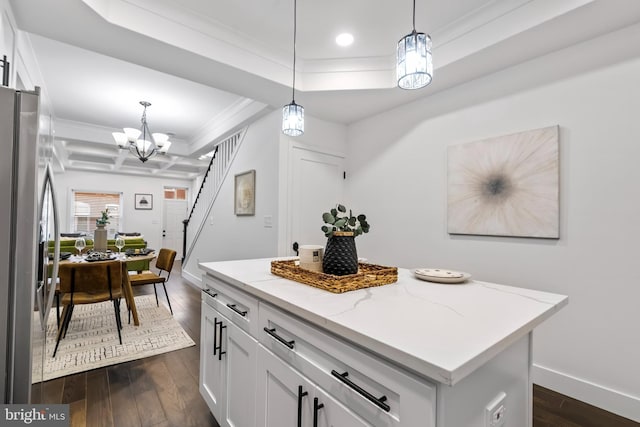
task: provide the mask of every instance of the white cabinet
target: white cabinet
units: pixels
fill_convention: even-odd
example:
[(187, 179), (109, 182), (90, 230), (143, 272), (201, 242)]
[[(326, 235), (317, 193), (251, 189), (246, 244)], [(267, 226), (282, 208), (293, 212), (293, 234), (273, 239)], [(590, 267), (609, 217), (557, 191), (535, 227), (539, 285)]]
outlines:
[(257, 422), (256, 426), (265, 427), (280, 427), (284, 426), (311, 427), (372, 427), (373, 425), (366, 422), (284, 361), (260, 345), (258, 351), (258, 366), (257, 403), (256, 410)]
[(257, 364), (257, 379), (256, 392), (257, 396), (256, 403), (256, 426), (264, 427), (301, 426), (310, 426), (309, 420), (312, 414), (311, 394), (313, 393), (314, 385), (298, 372), (263, 347), (259, 345)]
[(208, 295), (202, 301), (201, 332), (200, 385), (200, 391), (212, 412), (221, 426), (238, 427), (251, 426), (255, 425), (255, 411), (246, 408), (253, 408), (255, 401), (256, 367), (256, 355), (257, 341), (251, 337), (207, 302)]
[(200, 391), (207, 404), (214, 415), (221, 413), (223, 408), (222, 399), (224, 366), (221, 360), (218, 360), (217, 350), (218, 342), (217, 332), (218, 328), (219, 313), (214, 309), (203, 301), (201, 309), (201, 330), (200, 353), (200, 371), (199, 375)]
[(431, 427), (435, 426), (435, 386), (395, 367), (380, 359), (332, 336), (327, 333), (227, 284), (205, 276), (202, 303), (200, 391), (216, 419), (223, 427), (280, 427), (284, 426), (331, 427), (366, 427)]
[[(354, 421), (353, 425), (374, 425), (378, 427), (403, 427), (407, 426), (434, 427), (436, 423), (436, 385), (396, 367), (373, 355), (339, 339), (264, 302), (259, 303), (259, 319), (262, 332), (258, 337), (261, 345), (282, 359), (293, 368), (302, 373), (316, 385), (324, 396), (318, 396), (327, 409), (318, 413), (335, 413), (335, 418), (353, 415), (364, 424), (359, 424)], [(348, 412), (340, 413), (340, 408), (348, 408)], [(329, 419), (324, 420), (330, 423), (318, 425), (333, 425)]]

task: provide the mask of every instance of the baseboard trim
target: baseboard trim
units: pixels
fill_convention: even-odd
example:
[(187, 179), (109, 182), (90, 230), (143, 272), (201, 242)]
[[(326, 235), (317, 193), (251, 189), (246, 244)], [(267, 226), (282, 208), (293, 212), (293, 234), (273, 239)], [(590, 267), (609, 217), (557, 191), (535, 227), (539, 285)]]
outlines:
[(196, 276), (191, 274), (188, 272), (183, 270), (181, 273), (181, 277), (190, 285), (199, 290), (203, 289), (202, 288), (202, 282), (201, 277)]
[(560, 372), (554, 370), (537, 364), (533, 364), (532, 369), (532, 382), (541, 386), (590, 404), (597, 407), (640, 423), (640, 398), (630, 395)]

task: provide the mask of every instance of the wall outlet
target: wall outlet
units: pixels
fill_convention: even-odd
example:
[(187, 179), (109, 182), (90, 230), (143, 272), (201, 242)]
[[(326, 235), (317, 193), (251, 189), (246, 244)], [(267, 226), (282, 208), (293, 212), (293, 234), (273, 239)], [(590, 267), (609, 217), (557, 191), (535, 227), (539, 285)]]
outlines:
[(485, 427), (500, 427), (505, 425), (507, 408), (506, 407), (506, 393), (500, 392), (485, 408)]

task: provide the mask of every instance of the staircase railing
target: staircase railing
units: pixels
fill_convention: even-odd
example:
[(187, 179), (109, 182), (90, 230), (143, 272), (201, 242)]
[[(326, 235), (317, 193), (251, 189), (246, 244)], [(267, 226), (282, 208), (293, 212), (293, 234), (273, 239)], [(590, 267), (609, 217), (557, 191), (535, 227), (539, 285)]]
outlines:
[(206, 171), (189, 215), (183, 222), (183, 256), (182, 261), (183, 265), (186, 263), (200, 234), (228, 172), (230, 166), (244, 137), (247, 128), (245, 128), (227, 138), (216, 146), (213, 156)]

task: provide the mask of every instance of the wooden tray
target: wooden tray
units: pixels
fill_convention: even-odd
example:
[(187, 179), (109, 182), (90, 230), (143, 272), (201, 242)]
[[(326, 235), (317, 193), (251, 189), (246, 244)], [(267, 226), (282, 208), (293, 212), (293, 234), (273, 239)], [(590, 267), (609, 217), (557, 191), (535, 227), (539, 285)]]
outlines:
[(395, 283), (397, 280), (397, 267), (389, 267), (365, 263), (359, 263), (359, 268), (358, 273), (352, 275), (338, 276), (303, 269), (296, 265), (294, 260), (271, 261), (271, 273), (292, 280), (335, 293), (342, 293), (353, 290)]

